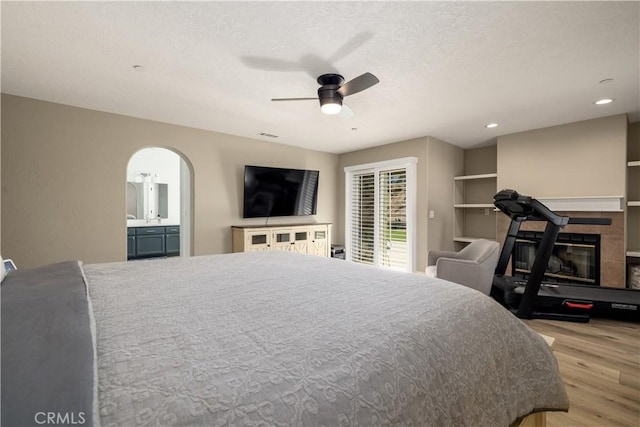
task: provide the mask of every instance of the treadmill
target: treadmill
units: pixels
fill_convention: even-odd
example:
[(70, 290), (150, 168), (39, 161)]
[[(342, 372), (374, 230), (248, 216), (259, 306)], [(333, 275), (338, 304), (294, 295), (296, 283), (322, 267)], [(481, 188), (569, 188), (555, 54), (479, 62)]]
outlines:
[[(491, 296), (513, 312), (518, 317), (524, 319), (547, 319), (580, 322), (588, 322), (591, 316), (610, 317), (625, 320), (640, 322), (640, 290), (545, 281), (545, 273), (560, 231), (568, 224), (582, 224), (611, 225), (611, 218), (575, 218), (557, 215), (536, 199), (518, 193), (514, 190), (507, 189), (499, 192), (494, 196), (494, 205), (512, 219), (496, 269), (491, 292)], [(525, 278), (504, 276), (513, 251), (521, 224), (526, 221), (546, 221), (545, 230), (539, 243), (529, 277)]]

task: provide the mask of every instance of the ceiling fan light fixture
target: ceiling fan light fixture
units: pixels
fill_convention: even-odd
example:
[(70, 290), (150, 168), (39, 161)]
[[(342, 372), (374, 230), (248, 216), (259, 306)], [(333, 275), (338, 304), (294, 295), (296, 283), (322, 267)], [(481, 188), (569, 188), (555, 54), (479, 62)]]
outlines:
[(321, 111), (325, 114), (331, 115), (336, 114), (340, 112), (342, 108), (342, 106), (340, 102), (336, 100), (325, 100), (327, 101), (323, 103), (321, 99)]

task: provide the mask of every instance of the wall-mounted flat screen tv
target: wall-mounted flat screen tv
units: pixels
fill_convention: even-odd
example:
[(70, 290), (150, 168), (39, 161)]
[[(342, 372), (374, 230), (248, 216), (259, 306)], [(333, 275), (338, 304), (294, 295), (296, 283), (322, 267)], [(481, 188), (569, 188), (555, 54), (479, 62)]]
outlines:
[(244, 171), (244, 199), (243, 218), (311, 215), (316, 215), (319, 171), (311, 170), (289, 169), (246, 165)]

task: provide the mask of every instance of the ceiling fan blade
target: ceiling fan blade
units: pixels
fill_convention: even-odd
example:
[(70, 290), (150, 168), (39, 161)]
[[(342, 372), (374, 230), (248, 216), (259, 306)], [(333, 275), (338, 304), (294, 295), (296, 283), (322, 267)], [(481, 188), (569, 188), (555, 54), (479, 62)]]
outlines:
[(338, 116), (342, 119), (350, 119), (354, 117), (355, 115), (353, 111), (349, 106), (344, 103), (343, 102), (341, 110), (338, 114)]
[(353, 79), (346, 83), (337, 90), (338, 93), (344, 97), (360, 92), (371, 87), (378, 83), (379, 83), (379, 79), (371, 73), (367, 72)]
[(317, 102), (318, 98), (316, 97), (312, 98), (281, 98), (271, 99), (271, 101), (299, 101), (312, 100), (316, 100)]

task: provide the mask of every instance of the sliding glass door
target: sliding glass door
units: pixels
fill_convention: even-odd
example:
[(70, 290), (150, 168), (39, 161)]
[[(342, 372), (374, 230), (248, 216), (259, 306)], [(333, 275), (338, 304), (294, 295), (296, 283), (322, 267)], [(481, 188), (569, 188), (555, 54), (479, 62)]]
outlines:
[(347, 257), (350, 261), (398, 270), (413, 271), (415, 248), (415, 180), (416, 158), (405, 158), (391, 161), (349, 167), (345, 168), (346, 178), (346, 231), (345, 242)]

